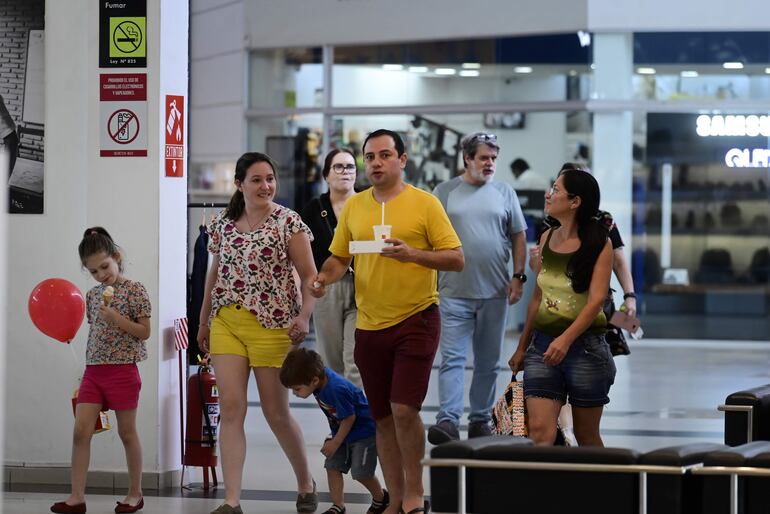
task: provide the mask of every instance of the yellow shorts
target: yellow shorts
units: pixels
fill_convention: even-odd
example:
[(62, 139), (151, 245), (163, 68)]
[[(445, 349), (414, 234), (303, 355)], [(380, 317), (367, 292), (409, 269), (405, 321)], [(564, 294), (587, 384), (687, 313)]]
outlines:
[(291, 345), (291, 341), (287, 333), (288, 329), (269, 329), (262, 326), (255, 315), (239, 305), (230, 305), (220, 308), (212, 322), (210, 337), (210, 353), (217, 355), (239, 355), (248, 358), (250, 367), (271, 367), (280, 368)]

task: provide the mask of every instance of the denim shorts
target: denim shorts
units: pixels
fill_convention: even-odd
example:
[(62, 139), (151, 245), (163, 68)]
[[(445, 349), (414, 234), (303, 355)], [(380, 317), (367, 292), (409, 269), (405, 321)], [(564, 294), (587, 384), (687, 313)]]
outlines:
[(568, 399), (571, 406), (584, 408), (599, 407), (609, 403), (608, 393), (616, 375), (616, 368), (607, 343), (604, 334), (585, 334), (576, 339), (570, 347), (563, 361), (554, 367), (543, 362), (543, 355), (555, 338), (535, 330), (525, 355), (524, 364), (524, 398), (533, 397), (546, 398), (564, 402)]
[(328, 470), (335, 470), (345, 473), (351, 472), (353, 479), (360, 480), (374, 477), (377, 463), (377, 454), (375, 436), (355, 441), (351, 443), (343, 443), (333, 455), (325, 460), (324, 468)]

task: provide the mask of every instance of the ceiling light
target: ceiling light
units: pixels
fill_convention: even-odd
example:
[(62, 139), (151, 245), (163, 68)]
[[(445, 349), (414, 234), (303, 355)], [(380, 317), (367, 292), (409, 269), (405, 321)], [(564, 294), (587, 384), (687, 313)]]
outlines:
[(770, 67), (766, 68), (765, 67), (765, 72), (766, 74), (770, 74)]
[(723, 64), (723, 68), (726, 69), (743, 69), (745, 65), (741, 62), (724, 62)]
[(384, 64), (382, 67), (383, 70), (390, 71), (399, 71), (404, 69), (403, 65), (399, 64)]
[(577, 76), (578, 74), (577, 70), (570, 70), (569, 73), (570, 76)]
[(435, 74), (438, 75), (454, 75), (456, 74), (456, 70), (452, 68), (436, 68), (435, 70)]
[(656, 73), (656, 72), (655, 68), (649, 67), (641, 67), (637, 68), (637, 74), (648, 75), (652, 75)]
[(596, 66), (593, 62), (590, 66), (591, 69), (594, 70), (596, 69)]
[(424, 66), (409, 66), (408, 71), (415, 73), (424, 73), (428, 71), (428, 67)]
[(686, 70), (688, 71), (684, 71), (680, 72), (680, 76), (684, 78), (689, 78), (696, 77), (700, 76), (698, 72), (693, 70)]
[(481, 64), (479, 63), (474, 63), (468, 62), (462, 64), (462, 68), (467, 69), (476, 69), (476, 70), (481, 68)]
[(532, 73), (533, 69), (532, 67), (528, 66), (515, 66), (513, 70), (516, 73), (520, 73), (524, 74), (528, 73)]
[(461, 70), (459, 74), (460, 76), (467, 77), (475, 77), (480, 75), (480, 71), (478, 70)]

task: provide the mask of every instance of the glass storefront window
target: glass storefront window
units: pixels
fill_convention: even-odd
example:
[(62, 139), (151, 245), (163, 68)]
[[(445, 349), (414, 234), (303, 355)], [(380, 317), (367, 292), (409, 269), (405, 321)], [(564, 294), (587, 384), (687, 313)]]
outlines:
[(192, 201), (211, 201), (211, 198), (228, 197), (234, 192), (235, 188), (233, 181), (234, 177), (235, 161), (230, 162), (200, 163), (192, 163), (190, 168), (188, 186), (188, 195)]
[(250, 109), (270, 109), (304, 107), (321, 107), (323, 92), (323, 74), (321, 48), (289, 48), (251, 51), (249, 55), (249, 71), (248, 104)]
[[(645, 332), (651, 337), (668, 337), (766, 339), (770, 325), (768, 321), (768, 286), (770, 231), (769, 160), (766, 136), (719, 136), (719, 127), (724, 127), (726, 115), (646, 113), (645, 117), (646, 135), (645, 161), (634, 173), (634, 275), (637, 286), (643, 293)], [(746, 113), (730, 122), (735, 126), (749, 117)]]
[(403, 106), (437, 104), (471, 104), (542, 101), (564, 101), (567, 97), (566, 77), (590, 73), (589, 47), (582, 47), (575, 33), (549, 36), (538, 36), (370, 46), (336, 47), (334, 53), (332, 105), (342, 107), (369, 106)]
[(636, 98), (652, 100), (710, 100), (714, 101), (749, 100), (770, 99), (770, 77), (767, 72), (770, 61), (770, 32), (679, 32), (634, 34), (634, 61), (635, 65), (634, 88)]
[(265, 152), (273, 158), (278, 167), (279, 190), (275, 201), (293, 209), (301, 208), (307, 201), (320, 193), (323, 187), (320, 171), (322, 166), (321, 144), (322, 124), (322, 114), (309, 114), (284, 117), (266, 117), (251, 120), (248, 125), (249, 148)]
[[(633, 78), (634, 97), (638, 99), (667, 101), (672, 100), (708, 100), (712, 101), (751, 100), (763, 100), (770, 99), (770, 75), (765, 73), (764, 68), (756, 74), (734, 74), (716, 73), (693, 66), (679, 67), (679, 70), (668, 71), (657, 68), (637, 66), (637, 74)], [(639, 70), (645, 73), (640, 74)]]

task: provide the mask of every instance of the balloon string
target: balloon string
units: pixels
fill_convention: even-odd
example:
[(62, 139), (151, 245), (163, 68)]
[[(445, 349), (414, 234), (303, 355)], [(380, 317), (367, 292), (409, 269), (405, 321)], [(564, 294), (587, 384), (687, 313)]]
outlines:
[(80, 367), (78, 358), (75, 352), (72, 342), (71, 341), (68, 345), (70, 348), (76, 367), (77, 368), (79, 368)]

